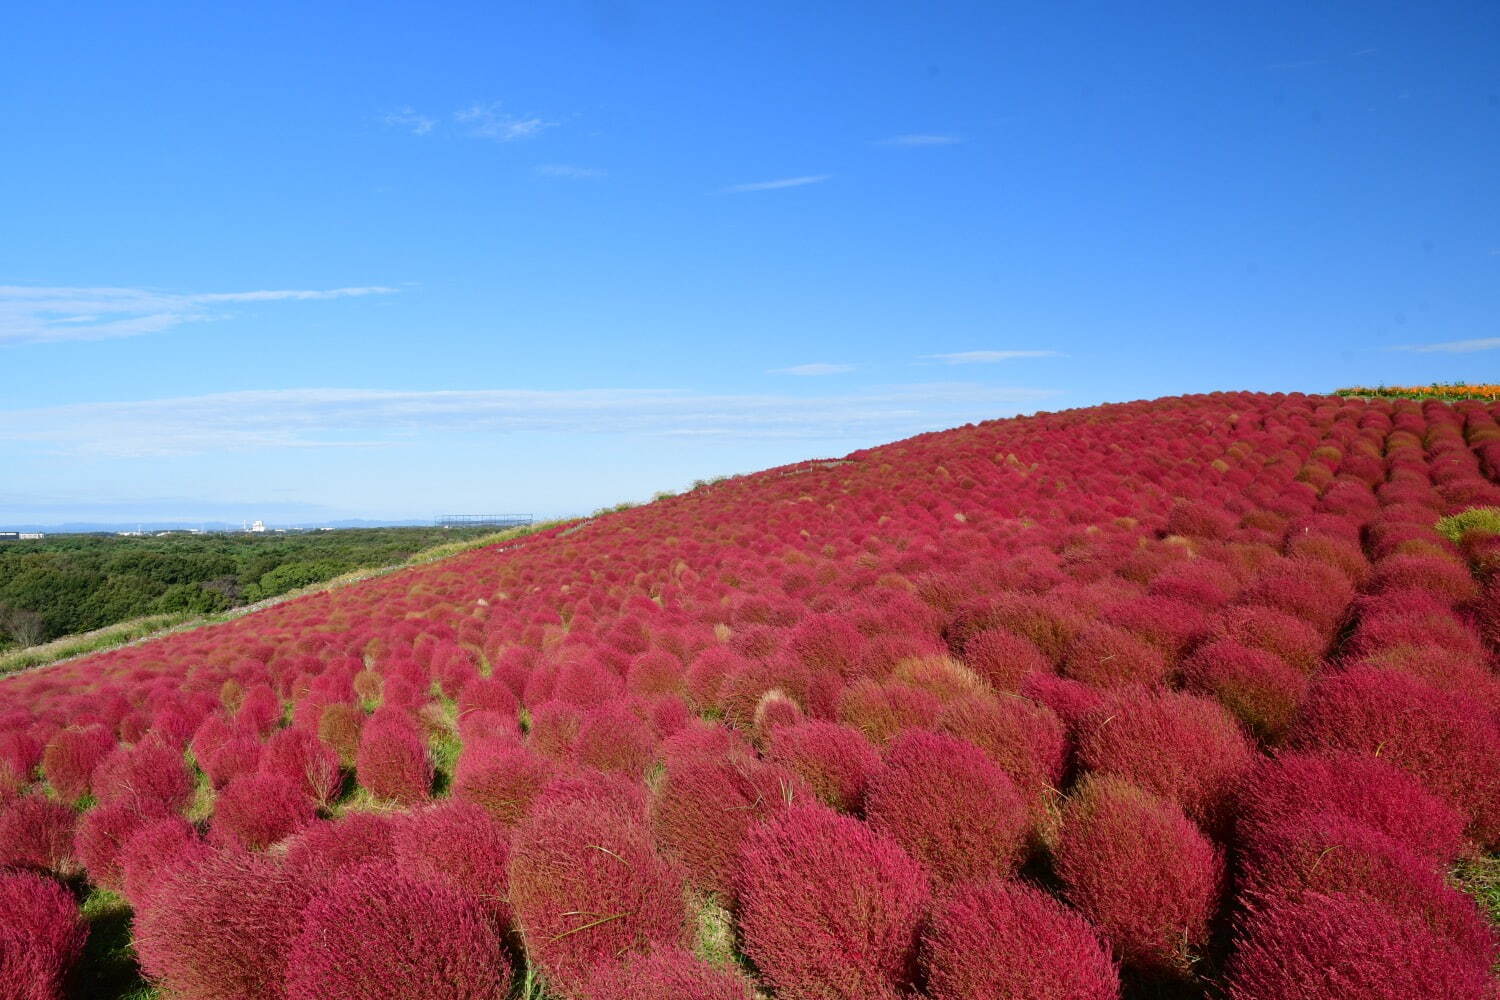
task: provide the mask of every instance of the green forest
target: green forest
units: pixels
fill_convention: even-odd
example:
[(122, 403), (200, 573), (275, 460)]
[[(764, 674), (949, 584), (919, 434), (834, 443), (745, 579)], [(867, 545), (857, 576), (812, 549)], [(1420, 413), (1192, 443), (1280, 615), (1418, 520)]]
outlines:
[(0, 649), (22, 647), (144, 616), (168, 613), (208, 614), (263, 600), (355, 570), (396, 564), (431, 546), (480, 537), (495, 530), (491, 526), (463, 528), (403, 527), (260, 534), (248, 533), (174, 534), (150, 537), (83, 534), (53, 535), (41, 540), (0, 542)]

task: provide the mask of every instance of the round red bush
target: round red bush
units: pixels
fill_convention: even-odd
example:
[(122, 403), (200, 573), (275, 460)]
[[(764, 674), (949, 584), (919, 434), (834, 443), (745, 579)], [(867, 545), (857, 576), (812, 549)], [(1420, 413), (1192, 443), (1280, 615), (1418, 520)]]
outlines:
[(48, 871), (67, 876), (77, 871), (73, 856), (74, 829), (77, 816), (71, 808), (38, 795), (20, 795), (7, 805), (0, 805), (0, 867), (22, 867)]
[(1132, 685), (1155, 686), (1166, 683), (1170, 668), (1160, 649), (1122, 629), (1102, 622), (1093, 622), (1080, 631), (1067, 649), (1062, 666), (1063, 673), (1068, 677), (1095, 688), (1118, 688)]
[(1287, 731), (1308, 689), (1307, 676), (1272, 653), (1247, 646), (1233, 640), (1223, 639), (1206, 644), (1194, 651), (1183, 663), (1183, 681), (1187, 690), (1212, 697), (1229, 710), (1257, 736), (1269, 742), (1278, 741)]
[(11, 1000), (61, 1000), (69, 973), (80, 957), (87, 935), (87, 929), (71, 896), (59, 883), (36, 873), (0, 870), (0, 976), (0, 994)]
[(1125, 964), (1153, 974), (1187, 975), (1208, 941), (1211, 922), (1218, 910), (1225, 875), (1222, 854), (1176, 806), (1118, 778), (1106, 776), (1086, 779), (1066, 805), (1054, 862), (1069, 901), (1101, 929)]
[(58, 731), (44, 748), (42, 767), (48, 783), (61, 799), (67, 802), (75, 802), (89, 792), (94, 771), (115, 746), (115, 739), (105, 726), (98, 724), (75, 726)]
[(393, 1000), (503, 1000), (510, 986), (511, 970), (494, 927), (477, 899), (446, 884), (403, 873), (386, 864), (348, 869), (314, 897), (305, 909), (287, 961), (286, 1000), (366, 1000), (377, 997)]
[(537, 807), (515, 831), (509, 871), (511, 902), (530, 959), (564, 995), (579, 991), (596, 968), (632, 952), (648, 951), (655, 946), (687, 943), (687, 924), (681, 872), (655, 855), (647, 829), (624, 810), (585, 796)]
[(928, 996), (940, 1000), (1114, 1000), (1120, 996), (1120, 979), (1107, 946), (1089, 922), (1048, 895), (1018, 882), (1005, 881), (963, 885), (936, 904), (923, 936), (922, 953)]
[(383, 813), (351, 812), (337, 820), (315, 820), (288, 843), (284, 867), (289, 875), (302, 884), (325, 884), (342, 870), (388, 859), (394, 855), (394, 821)]
[(1291, 743), (1302, 748), (1341, 749), (1375, 754), (1411, 774), (1467, 817), (1469, 835), (1486, 847), (1500, 846), (1500, 730), (1479, 705), (1461, 695), (1439, 691), (1415, 678), (1393, 671), (1362, 667), (1322, 678), (1316, 683), (1291, 734)]
[(290, 876), (276, 859), (265, 854), (221, 850), (163, 877), (154, 892), (155, 904), (136, 912), (133, 941), (144, 972), (180, 1000), (284, 1000), (288, 953), (301, 925), (301, 914), (313, 886)]
[(314, 735), (298, 729), (283, 729), (274, 734), (266, 743), (259, 762), (259, 771), (263, 774), (274, 774), (292, 780), (309, 799), (320, 806), (327, 806), (338, 796), (343, 781), (338, 754)]
[(1447, 865), (1463, 850), (1464, 816), (1421, 784), (1417, 779), (1375, 755), (1343, 751), (1310, 752), (1285, 752), (1261, 762), (1245, 781), (1238, 797), (1237, 836), (1241, 846), (1253, 846), (1266, 828), (1300, 821), (1303, 817), (1324, 813), (1341, 815), (1399, 841), (1435, 865)]
[(650, 808), (651, 830), (665, 854), (682, 864), (691, 883), (701, 890), (717, 893), (727, 904), (733, 900), (732, 869), (745, 834), (753, 824), (788, 806), (799, 786), (791, 774), (774, 765), (736, 756), (723, 759), (677, 759), (670, 764)]
[(457, 797), (480, 804), (493, 817), (504, 825), (513, 826), (528, 813), (536, 797), (557, 772), (557, 764), (519, 743), (506, 741), (466, 746), (460, 754), (455, 774), (454, 793)]
[(359, 783), (377, 798), (401, 805), (410, 805), (426, 800), (430, 793), (435, 772), (426, 741), (417, 722), (398, 710), (383, 710), (366, 721), (361, 734), (356, 769)]
[(794, 806), (751, 830), (742, 850), (736, 880), (740, 904), (738, 917), (742, 947), (778, 995), (790, 998), (890, 998), (911, 978), (918, 932), (929, 895), (927, 873), (898, 844), (854, 819), (811, 804)]
[(1012, 873), (1024, 858), (1031, 824), (1026, 800), (1008, 773), (973, 744), (947, 735), (912, 729), (895, 738), (887, 752), (885, 767), (871, 777), (864, 808), (872, 829), (889, 836), (942, 882), (996, 878)]
[(186, 763), (181, 749), (169, 746), (149, 737), (140, 743), (130, 746), (119, 745), (102, 760), (92, 776), (93, 791), (99, 802), (105, 804), (128, 801), (156, 804), (171, 812), (181, 812), (191, 800), (194, 792), (194, 778)]
[(907, 727), (932, 727), (941, 711), (942, 702), (932, 693), (910, 685), (892, 682), (883, 683), (869, 679), (860, 679), (845, 687), (838, 697), (837, 716), (840, 722), (857, 730), (881, 746)]
[(1299, 669), (1310, 672), (1317, 667), (1327, 647), (1327, 641), (1313, 626), (1286, 612), (1262, 605), (1240, 605), (1225, 610), (1214, 620), (1213, 633), (1217, 637), (1236, 641), (1246, 646), (1275, 654)]
[(1174, 692), (1131, 691), (1119, 693), (1087, 719), (1078, 737), (1079, 765), (1090, 771), (1117, 775), (1147, 791), (1175, 801), (1191, 818), (1213, 832), (1225, 832), (1232, 813), (1233, 797), (1256, 758), (1253, 746), (1235, 719), (1219, 704), (1207, 698)]
[(865, 737), (848, 727), (824, 720), (807, 720), (791, 726), (778, 727), (772, 735), (767, 752), (767, 759), (785, 768), (805, 781), (820, 801), (842, 812), (853, 813), (861, 810), (869, 777), (882, 766), (879, 753)]
[(1233, 1000), (1431, 1000), (1493, 1000), (1493, 983), (1484, 956), (1465, 954), (1421, 924), (1404, 921), (1365, 897), (1316, 894), (1296, 903), (1272, 908), (1252, 918), (1226, 973), (1228, 996)]
[(195, 828), (180, 816), (172, 815), (149, 821), (136, 828), (118, 852), (118, 865), (122, 890), (135, 909), (150, 907), (155, 899), (154, 892), (160, 881), (176, 869), (207, 856), (214, 849), (200, 839)]
[(607, 964), (594, 975), (580, 994), (580, 1000), (752, 1000), (754, 994), (749, 981), (729, 971), (712, 966), (681, 948), (657, 948), (647, 955), (631, 955), (618, 964)]
[(216, 798), (210, 832), (212, 840), (219, 845), (233, 845), (249, 850), (263, 850), (295, 833), (315, 818), (316, 806), (291, 779), (275, 774), (245, 774), (232, 780)]
[(508, 832), (479, 805), (461, 800), (448, 802), (401, 816), (394, 826), (393, 853), (397, 866), (405, 873), (446, 883), (454, 889), (476, 898), (485, 908), (496, 928), (504, 933), (514, 923), (508, 901), (508, 868), (510, 845)]
[(1260, 909), (1300, 899), (1309, 894), (1341, 893), (1371, 897), (1404, 921), (1422, 923), (1466, 952), (1487, 957), (1492, 965), (1498, 956), (1496, 934), (1478, 910), (1473, 899), (1448, 886), (1428, 859), (1420, 857), (1395, 840), (1337, 813), (1295, 817), (1280, 826), (1265, 828), (1241, 862), (1241, 892)]
[(1023, 680), (1031, 674), (1049, 674), (1053, 672), (1053, 666), (1030, 640), (1005, 629), (986, 629), (978, 632), (967, 639), (963, 649), (963, 659), (966, 665), (998, 691), (1018, 691)]
[(171, 814), (154, 799), (120, 801), (88, 809), (78, 820), (74, 838), (73, 851), (95, 885), (117, 891), (123, 887), (123, 873), (120, 866), (120, 855), (126, 844), (136, 832), (148, 824)]

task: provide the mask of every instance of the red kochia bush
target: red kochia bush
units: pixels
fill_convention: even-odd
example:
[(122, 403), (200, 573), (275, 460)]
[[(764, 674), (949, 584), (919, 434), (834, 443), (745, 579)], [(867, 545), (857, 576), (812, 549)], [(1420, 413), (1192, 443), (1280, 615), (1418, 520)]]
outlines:
[(681, 872), (655, 856), (647, 829), (626, 812), (596, 799), (583, 797), (540, 806), (515, 830), (510, 863), (510, 899), (529, 957), (564, 995), (576, 993), (598, 966), (633, 951), (646, 951), (657, 945), (686, 944), (687, 924)]
[(1322, 813), (1344, 816), (1401, 842), (1435, 866), (1445, 866), (1461, 854), (1465, 819), (1451, 806), (1428, 790), (1414, 777), (1371, 754), (1340, 751), (1286, 752), (1260, 763), (1243, 784), (1238, 799), (1237, 838), (1242, 846), (1254, 847), (1265, 828), (1296, 822), (1307, 816)]
[(467, 745), (460, 754), (456, 770), (454, 790), (456, 796), (479, 804), (502, 825), (513, 826), (527, 814), (535, 798), (556, 773), (557, 765), (522, 744), (508, 741)]
[(1016, 881), (965, 884), (937, 903), (927, 925), (921, 948), (929, 997), (940, 1000), (1114, 1000), (1120, 995), (1119, 976), (1106, 945), (1089, 922), (1046, 894)]
[(1208, 939), (1210, 922), (1218, 909), (1224, 874), (1223, 856), (1177, 806), (1112, 776), (1087, 778), (1065, 808), (1060, 840), (1055, 853), (1056, 867), (1069, 900), (1101, 929), (1125, 964), (1156, 974), (1186, 974)]
[(818, 805), (796, 805), (752, 830), (742, 850), (736, 883), (740, 900), (739, 923), (743, 948), (778, 995), (790, 998), (891, 998), (910, 977), (918, 931), (929, 895), (927, 873), (893, 841), (855, 820)]
[(136, 832), (146, 825), (171, 814), (157, 802), (148, 799), (141, 801), (122, 801), (94, 807), (83, 813), (77, 824), (74, 840), (74, 853), (95, 885), (117, 891), (122, 888), (123, 873), (120, 866), (121, 851)]
[(249, 774), (233, 779), (217, 797), (210, 830), (212, 838), (217, 844), (238, 846), (250, 850), (263, 850), (307, 825), (315, 816), (315, 805), (291, 779), (274, 774)]
[(386, 815), (366, 812), (351, 812), (338, 820), (317, 820), (303, 829), (288, 845), (284, 866), (288, 874), (302, 884), (325, 884), (344, 869), (392, 858), (394, 851), (394, 821)]
[(651, 805), (651, 828), (664, 853), (683, 864), (690, 881), (700, 889), (717, 893), (726, 901), (733, 901), (732, 868), (746, 832), (754, 823), (783, 809), (794, 797), (798, 785), (792, 775), (779, 767), (751, 759), (732, 757), (723, 760), (689, 759), (672, 762)]
[(779, 727), (773, 732), (766, 757), (805, 781), (820, 801), (842, 812), (855, 813), (861, 808), (869, 778), (881, 765), (880, 755), (869, 741), (857, 732), (839, 724), (823, 720), (807, 720), (794, 725)]
[(288, 950), (299, 929), (301, 913), (313, 886), (289, 875), (276, 859), (264, 854), (226, 851), (215, 853), (162, 878), (155, 891), (155, 904), (137, 912), (134, 924), (135, 949), (145, 972), (181, 1000), (284, 1000)]
[(115, 738), (104, 725), (93, 724), (85, 726), (65, 728), (56, 733), (45, 747), (43, 757), (43, 771), (48, 783), (61, 799), (73, 803), (88, 792), (94, 771), (115, 745)]
[(1113, 688), (1131, 685), (1155, 686), (1165, 683), (1170, 669), (1161, 650), (1124, 630), (1102, 622), (1094, 622), (1082, 629), (1068, 647), (1062, 666), (1066, 676), (1097, 688)]
[(35, 873), (0, 871), (0, 946), (0, 994), (11, 1000), (61, 1000), (67, 976), (81, 954), (88, 933), (71, 896), (59, 883)]
[(428, 799), (434, 775), (434, 768), (421, 729), (411, 717), (393, 709), (377, 712), (364, 726), (361, 734), (356, 771), (359, 782), (375, 797), (403, 805), (410, 805)]
[(95, 771), (92, 779), (93, 791), (101, 804), (127, 801), (156, 803), (171, 812), (180, 812), (193, 797), (194, 779), (185, 762), (182, 751), (149, 738), (133, 746), (119, 746), (108, 754)]
[(0, 868), (9, 866), (34, 868), (67, 876), (74, 873), (73, 844), (76, 815), (71, 808), (38, 795), (22, 795), (8, 805), (0, 806)]
[(1306, 675), (1270, 652), (1246, 646), (1233, 640), (1223, 639), (1201, 646), (1185, 660), (1183, 671), (1184, 683), (1189, 690), (1213, 697), (1226, 707), (1258, 736), (1268, 741), (1278, 741), (1289, 726), (1309, 687)]
[(991, 684), (998, 691), (1017, 691), (1025, 678), (1032, 673), (1051, 674), (1054, 667), (1030, 640), (1005, 629), (985, 629), (967, 638), (963, 650), (963, 660), (968, 667)]
[(1388, 670), (1361, 667), (1323, 678), (1315, 685), (1290, 737), (1295, 745), (1307, 748), (1343, 749), (1374, 753), (1417, 778), (1467, 816), (1469, 835), (1486, 847), (1500, 846), (1500, 729), (1478, 704), (1461, 695), (1441, 692), (1410, 676)]
[(1012, 873), (1024, 858), (1030, 825), (1026, 801), (1009, 774), (972, 743), (946, 735), (922, 730), (910, 730), (895, 738), (887, 753), (885, 767), (872, 776), (866, 795), (866, 813), (872, 829), (888, 835), (943, 882), (1001, 877)]
[(1217, 702), (1196, 696), (1172, 692), (1135, 692), (1118, 694), (1087, 719), (1078, 740), (1078, 760), (1085, 769), (1118, 775), (1146, 790), (1176, 802), (1194, 820), (1215, 832), (1225, 829), (1237, 786), (1256, 759), (1253, 748), (1238, 724)]
[(623, 962), (605, 964), (580, 993), (581, 1000), (751, 1000), (754, 994), (749, 982), (731, 972), (711, 966), (681, 948), (657, 948), (648, 955), (628, 955)]
[(155, 899), (154, 892), (160, 881), (178, 868), (206, 857), (213, 849), (199, 837), (194, 827), (181, 817), (173, 815), (150, 821), (139, 827), (130, 835), (117, 855), (123, 892), (136, 910), (148, 908)]
[(311, 900), (302, 917), (301, 930), (292, 943), (287, 965), (286, 1000), (365, 1000), (376, 997), (394, 1000), (503, 1000), (510, 986), (511, 970), (495, 930), (477, 899), (449, 886), (378, 865), (348, 869)]
[(439, 881), (478, 900), (490, 915), (497, 930), (507, 931), (513, 922), (508, 902), (507, 875), (510, 847), (508, 832), (479, 805), (462, 801), (450, 801), (427, 809), (402, 815), (395, 825), (393, 844), (396, 863), (402, 872)]
[(1496, 957), (1496, 934), (1479, 912), (1473, 899), (1448, 886), (1431, 864), (1391, 838), (1339, 814), (1318, 814), (1296, 817), (1282, 825), (1265, 829), (1242, 863), (1242, 892), (1262, 909), (1313, 894), (1343, 893), (1366, 896), (1380, 903), (1402, 920), (1423, 923), (1467, 953), (1485, 956), (1492, 964)]
[(1401, 920), (1377, 903), (1353, 895), (1312, 895), (1299, 902), (1272, 908), (1251, 918), (1227, 972), (1228, 996), (1234, 1000), (1381, 1000), (1492, 1000), (1495, 992), (1484, 956), (1465, 954), (1421, 924)]
[(311, 734), (297, 729), (283, 729), (274, 734), (266, 743), (259, 762), (259, 769), (262, 774), (275, 774), (293, 780), (306, 796), (320, 806), (327, 806), (338, 794), (342, 780), (337, 753)]
[(1327, 646), (1326, 641), (1312, 625), (1276, 608), (1259, 605), (1241, 605), (1227, 609), (1216, 618), (1213, 627), (1214, 635), (1275, 654), (1303, 671), (1312, 671), (1318, 664)]

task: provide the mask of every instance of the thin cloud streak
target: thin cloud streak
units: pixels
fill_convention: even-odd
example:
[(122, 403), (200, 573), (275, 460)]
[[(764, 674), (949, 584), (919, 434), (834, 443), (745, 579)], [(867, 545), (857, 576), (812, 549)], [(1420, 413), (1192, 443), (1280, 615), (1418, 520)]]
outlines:
[(857, 366), (850, 364), (822, 363), (810, 363), (769, 370), (767, 374), (780, 374), (798, 376), (822, 376), (840, 374), (854, 371)]
[(597, 168), (592, 168), (563, 164), (545, 164), (534, 167), (536, 175), (572, 179), (595, 179), (605, 177), (608, 171)]
[(483, 104), (477, 103), (454, 113), (454, 121), (461, 125), (471, 137), (489, 139), (502, 142), (509, 142), (533, 137), (546, 129), (557, 124), (537, 117), (528, 117), (513, 115), (501, 110), (498, 103)]
[(1422, 345), (1407, 345), (1394, 347), (1390, 350), (1421, 353), (1468, 353), (1496, 349), (1500, 349), (1500, 337), (1494, 337), (1434, 343)]
[(73, 287), (0, 286), (0, 346), (19, 343), (100, 340), (157, 333), (185, 323), (208, 321), (222, 316), (207, 307), (281, 301), (314, 301), (391, 294), (398, 290), (388, 286), (366, 286), (316, 290), (262, 290), (221, 293), (171, 293), (142, 289), (110, 287), (81, 288)]
[(1053, 350), (978, 350), (974, 351), (923, 355), (922, 358), (948, 365), (981, 364), (996, 363), (1014, 359), (1056, 357), (1061, 356), (1060, 352)]
[(502, 389), (415, 391), (326, 388), (248, 391), (142, 401), (94, 403), (0, 411), (0, 442), (74, 457), (131, 459), (284, 448), (339, 448), (410, 444), (427, 435), (560, 432), (564, 433), (823, 440), (893, 438), (1011, 414), (1056, 395), (1058, 390), (956, 383), (923, 383), (870, 388), (852, 393), (822, 396), (713, 394), (657, 389), (553, 390)]
[(907, 147), (923, 147), (953, 145), (958, 144), (963, 141), (960, 137), (944, 134), (932, 134), (920, 133), (898, 135), (879, 140), (877, 145)]
[(831, 178), (832, 174), (820, 174), (794, 177), (733, 185), (723, 189), (723, 193), (742, 193), (786, 189), (825, 182)]

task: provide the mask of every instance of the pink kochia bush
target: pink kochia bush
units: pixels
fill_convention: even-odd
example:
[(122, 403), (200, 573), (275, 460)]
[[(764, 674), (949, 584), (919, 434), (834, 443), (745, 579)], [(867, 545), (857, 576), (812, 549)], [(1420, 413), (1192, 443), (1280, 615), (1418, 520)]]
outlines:
[(76, 814), (66, 806), (36, 794), (18, 797), (8, 805), (0, 806), (0, 867), (25, 867), (67, 875), (75, 873), (73, 843)]
[(1296, 747), (1352, 750), (1376, 754), (1422, 781), (1426, 786), (1466, 816), (1469, 835), (1485, 847), (1500, 847), (1500, 728), (1481, 707), (1464, 696), (1443, 692), (1407, 675), (1391, 671), (1362, 667), (1322, 679), (1316, 684), (1290, 737)]
[(752, 830), (743, 848), (737, 877), (740, 935), (743, 948), (778, 995), (793, 1000), (857, 1000), (861, 998), (892, 998), (911, 977), (919, 927), (930, 893), (925, 870), (891, 840), (858, 821), (818, 805), (796, 805)]
[(1403, 1000), (1493, 1000), (1494, 988), (1485, 955), (1463, 952), (1421, 924), (1401, 920), (1379, 904), (1355, 895), (1311, 895), (1296, 903), (1274, 907), (1251, 918), (1227, 972), (1228, 996), (1234, 1000)]
[(315, 818), (315, 804), (294, 781), (279, 774), (245, 774), (232, 780), (216, 799), (210, 837), (218, 844), (238, 846), (250, 850), (263, 850), (301, 829)]
[(866, 798), (866, 814), (872, 829), (889, 836), (942, 882), (994, 878), (1011, 874), (1024, 859), (1030, 826), (1026, 801), (1009, 774), (972, 743), (926, 730), (907, 730), (891, 743), (884, 768), (872, 777)]
[(375, 797), (401, 805), (410, 805), (426, 800), (430, 793), (434, 771), (426, 741), (417, 723), (410, 717), (395, 709), (382, 709), (364, 724), (361, 734), (356, 769), (359, 782)]
[(935, 1000), (1118, 1000), (1120, 992), (1119, 977), (1108, 949), (1095, 926), (1051, 897), (1020, 882), (1000, 881), (962, 885), (936, 903), (924, 933), (922, 952), (928, 995)]
[(62, 1000), (66, 978), (82, 952), (87, 932), (74, 900), (58, 882), (35, 873), (0, 870), (0, 995), (10, 1000)]
[(1261, 761), (1244, 784), (1239, 795), (1236, 834), (1241, 845), (1254, 848), (1267, 828), (1298, 823), (1319, 813), (1343, 816), (1401, 842), (1436, 868), (1450, 863), (1462, 852), (1464, 819), (1457, 811), (1423, 786), (1417, 779), (1375, 755), (1341, 751), (1289, 752)]
[(668, 856), (682, 863), (692, 884), (703, 890), (716, 893), (727, 902), (733, 901), (732, 869), (747, 830), (756, 822), (788, 806), (800, 785), (789, 773), (776, 766), (749, 758), (731, 757), (723, 760), (693, 759), (671, 762), (651, 807), (651, 826), (657, 842)]
[(137, 912), (133, 927), (136, 950), (143, 970), (180, 1000), (284, 1000), (288, 952), (299, 928), (302, 909), (310, 898), (312, 885), (290, 876), (277, 859), (264, 854), (225, 851), (212, 854), (163, 878), (155, 891), (155, 904)]
[(477, 898), (447, 885), (378, 865), (348, 869), (311, 900), (300, 920), (301, 930), (292, 943), (287, 964), (286, 1000), (366, 1000), (377, 996), (394, 1000), (504, 1000), (512, 975), (495, 929)]
[(820, 801), (842, 812), (854, 813), (861, 809), (870, 777), (881, 767), (880, 754), (864, 736), (850, 728), (825, 720), (807, 720), (791, 726), (780, 727), (773, 733), (767, 751), (767, 758), (801, 778)]
[(1224, 877), (1223, 855), (1173, 803), (1156, 797), (1116, 777), (1104, 776), (1087, 779), (1064, 808), (1061, 838), (1055, 853), (1056, 868), (1069, 901), (1100, 928), (1124, 963), (1151, 974), (1186, 975), (1208, 941), (1211, 921), (1218, 910)]
[(63, 729), (56, 733), (45, 747), (43, 758), (43, 771), (48, 783), (61, 799), (68, 802), (75, 802), (89, 791), (94, 771), (115, 745), (115, 738), (103, 725), (95, 724)]
[(539, 806), (515, 831), (509, 869), (511, 903), (530, 960), (546, 975), (548, 982), (565, 995), (575, 994), (601, 965), (656, 946), (685, 944), (688, 938), (682, 872), (656, 855), (648, 831), (633, 815), (613, 803), (582, 792), (579, 797)]
[(508, 868), (510, 845), (508, 832), (480, 806), (459, 800), (447, 802), (400, 817), (393, 832), (393, 853), (400, 871), (447, 884), (475, 898), (484, 906), (496, 928), (502, 931), (510, 930), (513, 920), (508, 901)]
[(1209, 699), (1172, 692), (1131, 692), (1114, 697), (1085, 721), (1078, 742), (1078, 763), (1088, 770), (1117, 775), (1145, 790), (1172, 800), (1191, 818), (1212, 832), (1222, 832), (1229, 823), (1234, 794), (1255, 760), (1253, 747), (1235, 719), (1220, 705)]
[(631, 955), (619, 964), (604, 964), (580, 994), (582, 1000), (752, 1000), (753, 992), (748, 981), (728, 971), (711, 966), (681, 948), (660, 948), (646, 955)]

